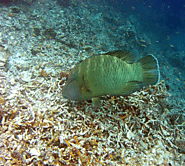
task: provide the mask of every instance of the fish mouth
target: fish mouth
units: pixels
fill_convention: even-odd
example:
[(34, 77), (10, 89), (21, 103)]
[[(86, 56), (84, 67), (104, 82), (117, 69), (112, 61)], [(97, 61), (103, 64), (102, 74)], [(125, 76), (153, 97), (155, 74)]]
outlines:
[(69, 97), (63, 94), (62, 95), (65, 99), (69, 99)]
[(66, 84), (62, 89), (62, 96), (66, 99), (70, 99), (69, 95), (67, 93), (68, 86)]

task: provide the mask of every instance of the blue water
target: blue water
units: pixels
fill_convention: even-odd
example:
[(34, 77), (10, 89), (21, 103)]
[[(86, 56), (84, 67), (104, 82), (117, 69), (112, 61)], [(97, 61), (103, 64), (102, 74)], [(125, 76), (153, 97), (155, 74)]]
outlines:
[(185, 50), (185, 39), (184, 41), (185, 33), (185, 5), (184, 1), (178, 1), (178, 2), (174, 0), (146, 0), (124, 0), (126, 1), (120, 0), (108, 0), (109, 5), (114, 6), (116, 10), (118, 10), (125, 14), (125, 13), (129, 14), (127, 15), (132, 14), (138, 18), (140, 22), (144, 32), (155, 33), (159, 38), (159, 40), (165, 40), (168, 38), (169, 41), (173, 46), (179, 48), (177, 49)]

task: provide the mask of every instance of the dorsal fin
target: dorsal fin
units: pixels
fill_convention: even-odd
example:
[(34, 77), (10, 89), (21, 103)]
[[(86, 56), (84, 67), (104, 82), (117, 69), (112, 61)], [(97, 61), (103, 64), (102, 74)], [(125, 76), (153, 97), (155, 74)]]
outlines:
[(119, 58), (124, 61), (128, 63), (129, 63), (129, 64), (134, 62), (134, 54), (131, 52), (127, 50), (115, 50), (117, 51), (113, 51), (102, 54), (102, 55), (106, 55), (117, 56), (115, 57)]

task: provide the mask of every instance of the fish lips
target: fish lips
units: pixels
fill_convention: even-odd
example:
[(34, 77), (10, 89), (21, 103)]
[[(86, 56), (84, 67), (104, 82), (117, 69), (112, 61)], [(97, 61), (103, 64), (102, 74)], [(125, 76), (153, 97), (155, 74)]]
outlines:
[(71, 100), (83, 100), (81, 99), (80, 86), (78, 84), (77, 80), (75, 79), (73, 80), (68, 80), (62, 90), (62, 94), (64, 98)]

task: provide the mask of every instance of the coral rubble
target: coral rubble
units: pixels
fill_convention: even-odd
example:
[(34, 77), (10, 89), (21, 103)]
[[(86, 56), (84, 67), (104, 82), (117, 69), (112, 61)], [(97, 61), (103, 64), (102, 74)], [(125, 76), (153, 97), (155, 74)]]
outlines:
[[(102, 107), (97, 109), (93, 108), (92, 104), (86, 101), (82, 102), (73, 102), (67, 101), (60, 96), (60, 88), (62, 88), (59, 80), (49, 88), (48, 84), (51, 80), (43, 83), (33, 82), (29, 85), (24, 86), (15, 92), (16, 96), (9, 95), (4, 92), (3, 97), (8, 99), (5, 103), (1, 104), (1, 122), (0, 141), (1, 151), (0, 156), (1, 160), (1, 164), (6, 165), (99, 165), (121, 165), (125, 164), (129, 165), (140, 164), (146, 165), (146, 163), (153, 165), (169, 164), (174, 165), (183, 163), (184, 157), (184, 135), (183, 131), (170, 125), (166, 117), (170, 111), (167, 105), (166, 100), (168, 96), (164, 82), (161, 82), (156, 86), (147, 87), (126, 97), (112, 97), (106, 96), (102, 103)], [(37, 88), (37, 94), (33, 91)]]

